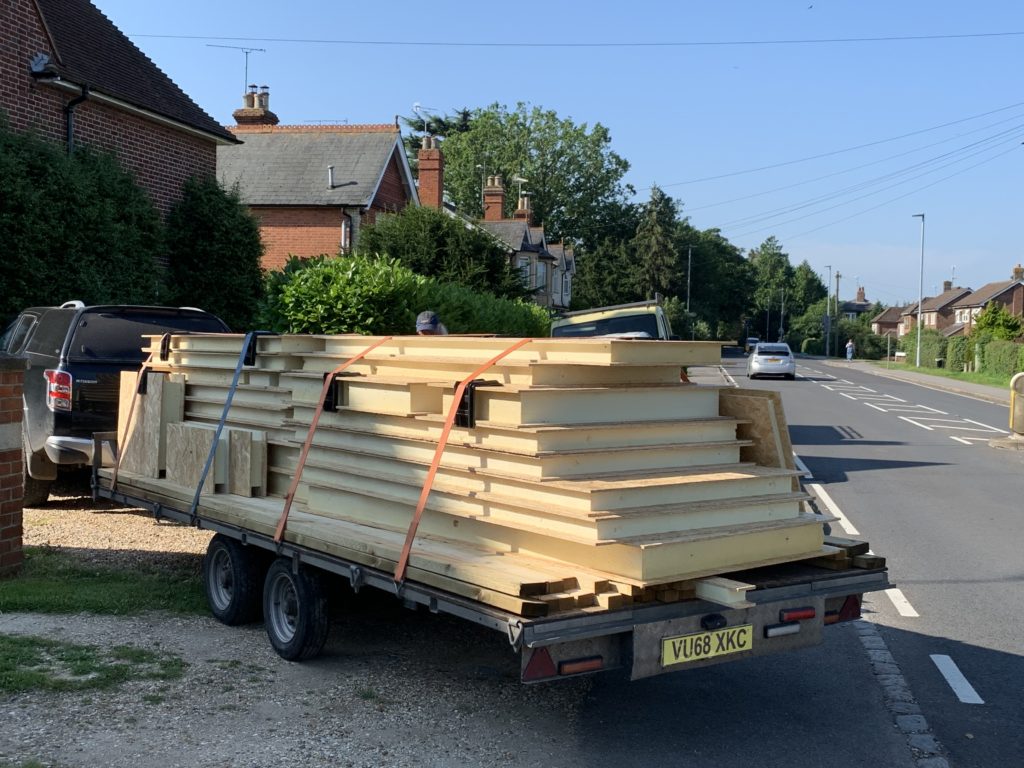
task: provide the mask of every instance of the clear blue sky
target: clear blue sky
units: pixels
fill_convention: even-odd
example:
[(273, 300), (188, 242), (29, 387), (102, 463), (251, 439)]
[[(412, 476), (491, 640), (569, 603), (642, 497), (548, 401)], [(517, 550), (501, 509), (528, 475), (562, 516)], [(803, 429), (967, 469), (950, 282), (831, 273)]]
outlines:
[(959, 2), (952, 0), (761, 0), (688, 2), (516, 0), (509, 2), (389, 2), (365, 3), (178, 0), (174, 4), (95, 0), (95, 4), (204, 109), (226, 126), (241, 101), (245, 80), (243, 51), (208, 44), (265, 48), (249, 55), (248, 80), (271, 88), (271, 107), (286, 124), (314, 122), (382, 123), (411, 113), (414, 103), (438, 112), (525, 101), (581, 123), (602, 123), (611, 130), (613, 149), (632, 164), (627, 178), (643, 200), (654, 183), (679, 200), (695, 227), (718, 227), (734, 244), (748, 249), (775, 234), (795, 265), (806, 259), (823, 278), (841, 271), (840, 295), (846, 300), (863, 284), (869, 299), (894, 304), (918, 298), (921, 227), (912, 214), (926, 213), (924, 293), (930, 296), (947, 278), (970, 288), (1010, 278), (1012, 266), (1023, 260), (1024, 82), (1024, 4), (1018, 0)]

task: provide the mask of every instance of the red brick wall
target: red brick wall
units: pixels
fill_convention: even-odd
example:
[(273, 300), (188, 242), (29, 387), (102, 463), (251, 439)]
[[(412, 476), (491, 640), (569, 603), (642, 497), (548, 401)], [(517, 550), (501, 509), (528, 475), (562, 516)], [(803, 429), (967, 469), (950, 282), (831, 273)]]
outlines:
[(14, 358), (0, 358), (0, 576), (13, 573), (20, 569), (23, 562), (22, 469), (21, 424), (22, 414), (22, 389), (24, 370), (24, 362)]
[(289, 256), (311, 257), (323, 254), (338, 255), (341, 243), (343, 211), (339, 208), (299, 207), (280, 208), (255, 206), (249, 210), (260, 220), (261, 237), (265, 248), (262, 264), (264, 269), (279, 269), (284, 266)]
[[(138, 182), (150, 195), (164, 214), (180, 197), (182, 184), (190, 175), (211, 175), (215, 173), (216, 157), (214, 142), (185, 134), (87, 100), (75, 109), (75, 142), (117, 154), (125, 169), (134, 174)], [(0, 4), (0, 29), (4, 30), (4, 45), (0, 46), (0, 107), (6, 114), (11, 127), (19, 131), (33, 130), (44, 137), (64, 145), (66, 133), (63, 106), (73, 97), (34, 81), (28, 71), (30, 58), (40, 51), (56, 58), (31, 0), (7, 0)]]
[[(386, 168), (376, 195), (371, 206), (371, 211), (391, 213), (401, 211), (409, 202), (408, 193), (402, 181), (402, 175), (400, 171), (397, 158), (393, 154)], [(372, 223), (372, 217), (363, 216), (362, 224)]]

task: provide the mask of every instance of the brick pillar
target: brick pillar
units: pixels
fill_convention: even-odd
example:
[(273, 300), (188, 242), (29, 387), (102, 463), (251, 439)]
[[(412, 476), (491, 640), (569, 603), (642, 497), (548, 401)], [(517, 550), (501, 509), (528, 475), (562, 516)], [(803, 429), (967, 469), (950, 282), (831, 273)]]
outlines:
[(16, 573), (21, 567), (23, 560), (23, 517), (22, 513), (23, 481), (22, 463), (23, 459), (21, 426), (22, 416), (22, 391), (25, 363), (23, 359), (0, 355), (0, 576)]

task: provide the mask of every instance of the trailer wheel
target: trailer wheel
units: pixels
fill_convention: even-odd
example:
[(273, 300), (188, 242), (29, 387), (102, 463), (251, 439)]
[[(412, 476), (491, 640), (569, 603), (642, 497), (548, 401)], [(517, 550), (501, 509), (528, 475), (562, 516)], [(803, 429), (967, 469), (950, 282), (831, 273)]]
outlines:
[(208, 603), (214, 617), (225, 624), (234, 626), (254, 622), (260, 618), (261, 602), (262, 560), (259, 553), (222, 534), (218, 534), (210, 541), (203, 563), (203, 580)]
[(267, 573), (263, 595), (263, 607), (266, 629), (271, 643), (277, 653), (284, 659), (294, 661), (312, 658), (319, 654), (325, 644), (330, 626), (330, 620), (327, 597), (320, 574), (308, 568), (299, 569), (297, 573), (293, 572), (291, 561), (283, 558), (275, 561)]

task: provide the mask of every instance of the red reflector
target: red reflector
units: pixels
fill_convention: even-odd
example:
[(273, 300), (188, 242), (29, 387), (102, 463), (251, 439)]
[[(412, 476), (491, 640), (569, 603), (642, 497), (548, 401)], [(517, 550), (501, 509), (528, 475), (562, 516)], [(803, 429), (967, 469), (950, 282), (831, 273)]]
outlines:
[(830, 611), (825, 614), (823, 622), (825, 625), (829, 625), (834, 624), (839, 622), (839, 615), (838, 611)]
[(525, 682), (555, 677), (558, 673), (550, 654), (547, 648), (540, 648), (532, 651), (530, 659), (527, 663), (522, 675), (522, 680)]
[(596, 671), (603, 668), (603, 657), (599, 656), (594, 656), (585, 658), (565, 661), (559, 663), (557, 672), (561, 675), (570, 675)]
[(851, 621), (861, 618), (861, 600), (862, 596), (858, 594), (848, 596), (839, 612), (838, 621)]
[(803, 608), (784, 609), (779, 611), (779, 622), (786, 622), (810, 619), (815, 618), (816, 612), (814, 607), (801, 607)]

